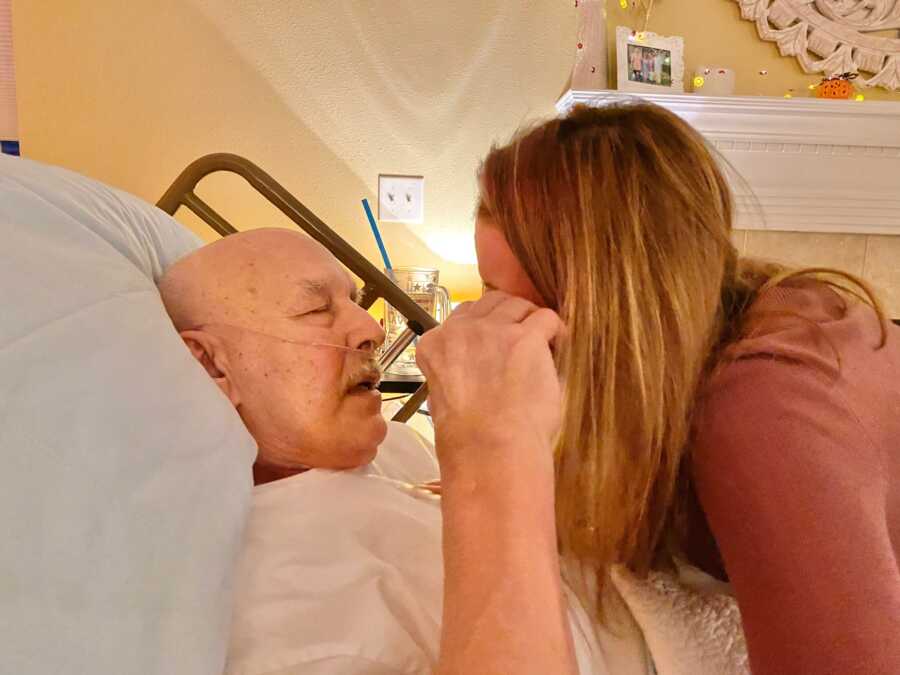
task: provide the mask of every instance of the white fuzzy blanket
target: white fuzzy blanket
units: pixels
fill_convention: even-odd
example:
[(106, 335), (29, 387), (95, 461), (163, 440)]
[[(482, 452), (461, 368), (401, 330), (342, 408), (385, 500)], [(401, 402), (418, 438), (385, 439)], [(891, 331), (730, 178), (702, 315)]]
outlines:
[(658, 675), (751, 675), (739, 608), (728, 584), (717, 581), (694, 567), (681, 566), (678, 574), (655, 572), (643, 581), (622, 568), (613, 569), (613, 582), (640, 628)]

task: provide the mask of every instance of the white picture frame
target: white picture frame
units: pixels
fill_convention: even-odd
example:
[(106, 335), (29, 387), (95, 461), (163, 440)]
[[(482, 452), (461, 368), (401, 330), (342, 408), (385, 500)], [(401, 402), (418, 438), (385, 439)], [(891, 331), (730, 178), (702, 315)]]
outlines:
[(625, 26), (617, 26), (616, 32), (617, 76), (617, 88), (621, 91), (664, 94), (684, 92), (684, 39), (679, 36), (663, 36), (650, 32), (641, 32)]

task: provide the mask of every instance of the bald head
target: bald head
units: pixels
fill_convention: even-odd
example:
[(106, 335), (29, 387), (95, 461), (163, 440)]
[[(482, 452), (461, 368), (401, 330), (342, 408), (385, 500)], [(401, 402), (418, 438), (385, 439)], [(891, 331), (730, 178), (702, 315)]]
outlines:
[(300, 232), (282, 229), (262, 229), (231, 235), (199, 249), (171, 266), (158, 286), (166, 309), (188, 348), (235, 407), (260, 448), (254, 471), (258, 482), (290, 475), (308, 467), (351, 468), (371, 460), (387, 429), (380, 413), (380, 394), (372, 387), (378, 377), (373, 354), (385, 335), (373, 318), (356, 303), (356, 287), (349, 275), (324, 247)]
[(212, 323), (242, 323), (263, 314), (291, 311), (287, 306), (291, 290), (288, 286), (289, 273), (306, 262), (327, 260), (336, 262), (324, 247), (302, 233), (285, 229), (265, 228), (234, 234), (206, 245), (178, 261), (168, 270), (158, 285), (164, 305), (176, 328), (180, 331)]

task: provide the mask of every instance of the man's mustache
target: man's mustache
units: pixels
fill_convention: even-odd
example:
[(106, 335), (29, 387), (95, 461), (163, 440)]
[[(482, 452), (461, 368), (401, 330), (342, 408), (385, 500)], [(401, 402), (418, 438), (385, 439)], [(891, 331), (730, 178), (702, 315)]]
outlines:
[(353, 369), (347, 378), (346, 387), (348, 389), (352, 388), (362, 383), (371, 383), (373, 389), (377, 387), (380, 382), (382, 375), (382, 371), (377, 360), (374, 357), (366, 359)]

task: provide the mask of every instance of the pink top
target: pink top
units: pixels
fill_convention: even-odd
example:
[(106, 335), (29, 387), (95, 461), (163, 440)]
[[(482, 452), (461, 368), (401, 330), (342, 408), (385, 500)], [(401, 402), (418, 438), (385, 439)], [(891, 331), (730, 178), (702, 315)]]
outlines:
[[(698, 412), (694, 473), (698, 495), (741, 607), (753, 675), (900, 674), (900, 328), (890, 325), (887, 345), (878, 351), (879, 327), (875, 313), (866, 305), (851, 302), (845, 314), (840, 297), (826, 286), (806, 282), (775, 289), (758, 302), (758, 308), (783, 312), (761, 320), (750, 337), (729, 348), (737, 360), (724, 367), (705, 388)], [(784, 312), (796, 313), (807, 319), (785, 316)]]

